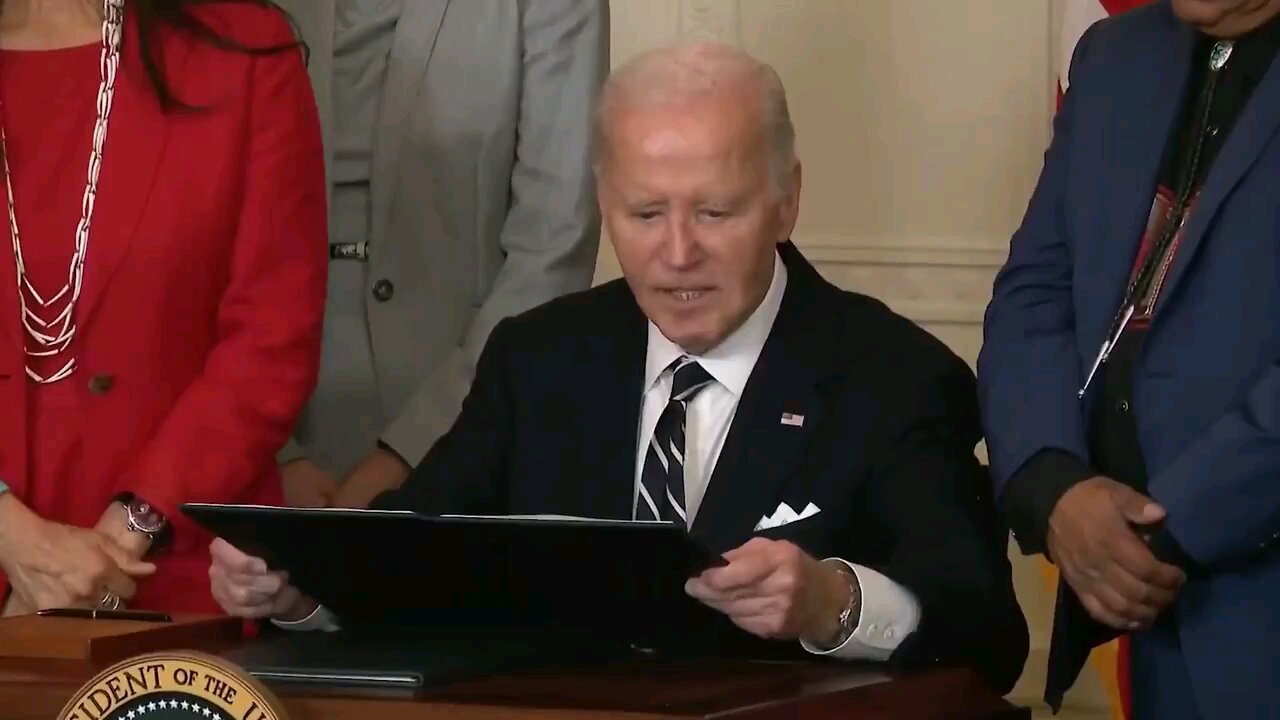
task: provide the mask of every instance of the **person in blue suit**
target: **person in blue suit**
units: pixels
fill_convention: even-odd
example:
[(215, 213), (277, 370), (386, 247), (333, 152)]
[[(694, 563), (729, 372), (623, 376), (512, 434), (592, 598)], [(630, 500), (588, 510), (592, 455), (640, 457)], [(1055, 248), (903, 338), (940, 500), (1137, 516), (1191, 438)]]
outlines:
[(1056, 710), (1094, 645), (1129, 632), (1133, 719), (1280, 717), (1280, 63), (1280, 0), (1162, 0), (1095, 24), (1078, 43), (1043, 170), (1005, 265), (996, 277), (978, 367), (981, 404), (995, 491), (1023, 552), (1045, 554), (1061, 570), (1045, 698)]

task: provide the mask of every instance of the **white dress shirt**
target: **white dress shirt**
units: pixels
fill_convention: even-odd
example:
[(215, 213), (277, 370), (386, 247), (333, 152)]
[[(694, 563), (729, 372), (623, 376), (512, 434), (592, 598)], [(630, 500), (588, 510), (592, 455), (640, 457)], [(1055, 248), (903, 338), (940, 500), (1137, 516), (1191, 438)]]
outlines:
[[(634, 515), (647, 448), (659, 418), (670, 398), (673, 374), (667, 367), (684, 354), (699, 362), (714, 381), (696, 395), (687, 407), (684, 456), (686, 517), (692, 527), (743, 392), (780, 309), (787, 282), (787, 271), (779, 256), (775, 256), (774, 273), (769, 290), (759, 306), (737, 330), (713, 349), (701, 355), (689, 354), (665, 337), (653, 323), (649, 323), (644, 391), (638, 437), (632, 506)], [(833, 557), (855, 573), (861, 590), (861, 613), (854, 633), (840, 646), (826, 650), (803, 642), (802, 646), (811, 653), (849, 659), (886, 660), (906, 636), (917, 628), (920, 618), (920, 605), (912, 593), (877, 571)], [(336, 618), (326, 608), (319, 608), (306, 619), (290, 623), (276, 622), (278, 626), (294, 629), (338, 629)]]
[(688, 524), (692, 526), (726, 438), (740, 398), (779, 311), (786, 284), (786, 269), (780, 259), (775, 259), (774, 272), (770, 287), (760, 305), (737, 330), (714, 348), (701, 355), (688, 353), (664, 336), (654, 323), (649, 322), (643, 397), (638, 436), (632, 507), (633, 519), (642, 482), (643, 467), (656, 425), (670, 398), (674, 373), (667, 368), (677, 359), (686, 355), (698, 362), (714, 381), (698, 392), (687, 406), (684, 457), (685, 483), (685, 507)]

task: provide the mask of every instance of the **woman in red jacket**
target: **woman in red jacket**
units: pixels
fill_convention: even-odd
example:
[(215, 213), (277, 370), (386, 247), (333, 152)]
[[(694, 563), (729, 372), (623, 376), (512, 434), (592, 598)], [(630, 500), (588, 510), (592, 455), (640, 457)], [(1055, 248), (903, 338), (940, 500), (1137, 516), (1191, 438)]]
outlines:
[(8, 203), (0, 261), (0, 482), (0, 593), (7, 615), (53, 606), (119, 607), (218, 612), (208, 589), (209, 538), (179, 513), (183, 502), (281, 503), (274, 453), (283, 445), (316, 379), (327, 264), (324, 170), (318, 122), (302, 56), (285, 15), (267, 2), (223, 0), (0, 0), (0, 141)]

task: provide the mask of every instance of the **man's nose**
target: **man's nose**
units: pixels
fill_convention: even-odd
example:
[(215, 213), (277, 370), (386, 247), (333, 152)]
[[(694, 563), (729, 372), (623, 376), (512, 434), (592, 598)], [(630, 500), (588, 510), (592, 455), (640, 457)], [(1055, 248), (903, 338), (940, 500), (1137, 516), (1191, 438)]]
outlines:
[(692, 231), (686, 219), (673, 217), (669, 222), (663, 246), (663, 259), (669, 266), (679, 269), (687, 268), (696, 264), (701, 257), (702, 253), (695, 234)]

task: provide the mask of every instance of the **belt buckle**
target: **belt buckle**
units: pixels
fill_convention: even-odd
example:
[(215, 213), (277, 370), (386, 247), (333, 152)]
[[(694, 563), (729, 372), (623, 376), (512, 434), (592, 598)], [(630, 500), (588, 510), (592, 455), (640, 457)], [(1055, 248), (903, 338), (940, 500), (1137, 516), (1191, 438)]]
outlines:
[(329, 250), (330, 259), (335, 260), (345, 260), (368, 261), (368, 242), (359, 242), (357, 243), (330, 243)]

